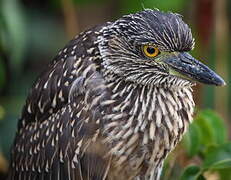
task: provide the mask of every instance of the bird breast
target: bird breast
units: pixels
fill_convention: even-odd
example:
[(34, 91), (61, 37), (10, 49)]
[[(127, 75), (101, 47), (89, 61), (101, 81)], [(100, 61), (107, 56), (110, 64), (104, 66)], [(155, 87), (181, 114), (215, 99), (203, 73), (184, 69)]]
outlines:
[(192, 91), (191, 87), (174, 90), (167, 89), (156, 87), (152, 85), (143, 86), (117, 79), (107, 86), (111, 89), (111, 99), (103, 101), (102, 105), (107, 106), (107, 112), (104, 116), (105, 124), (103, 133), (105, 138), (104, 141), (110, 148), (108, 155), (114, 155), (114, 162), (120, 171), (126, 169), (129, 171), (139, 172), (147, 176), (155, 175), (155, 171), (160, 172), (164, 158), (174, 148), (181, 138), (184, 133), (187, 129), (188, 125), (192, 120), (194, 104), (192, 97)]

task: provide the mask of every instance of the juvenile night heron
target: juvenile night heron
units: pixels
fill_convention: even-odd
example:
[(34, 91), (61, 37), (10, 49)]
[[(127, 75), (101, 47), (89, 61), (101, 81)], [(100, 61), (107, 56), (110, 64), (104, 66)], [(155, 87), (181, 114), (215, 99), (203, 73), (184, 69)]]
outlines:
[(109, 22), (101, 26), (95, 27), (82, 33), (61, 50), (35, 83), (27, 99), (18, 125), (18, 129), (12, 151), (12, 156), (9, 174), (9, 179), (33, 179), (94, 180), (115, 180), (144, 179), (159, 180), (164, 159), (180, 140), (192, 119), (194, 104), (191, 88), (195, 81), (215, 85), (225, 85), (225, 81), (206, 66), (195, 59), (188, 52), (194, 47), (194, 41), (189, 27), (182, 20), (178, 14), (161, 12), (156, 10), (145, 10), (134, 14), (124, 16), (114, 22)]

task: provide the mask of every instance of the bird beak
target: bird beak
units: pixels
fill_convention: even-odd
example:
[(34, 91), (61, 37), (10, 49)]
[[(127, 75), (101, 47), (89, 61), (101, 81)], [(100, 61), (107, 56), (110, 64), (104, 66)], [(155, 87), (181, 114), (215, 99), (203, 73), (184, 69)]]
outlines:
[[(184, 52), (183, 52), (176, 55), (173, 56), (175, 57), (170, 57), (164, 60), (164, 62), (170, 66), (173, 71), (171, 72), (177, 72), (182, 78), (182, 76), (186, 78), (187, 79), (193, 80), (206, 84), (214, 85), (218, 86), (222, 86), (226, 85), (225, 81), (218, 75), (213, 71), (205, 65), (194, 58), (188, 53)], [(172, 74), (176, 75), (175, 73)]]

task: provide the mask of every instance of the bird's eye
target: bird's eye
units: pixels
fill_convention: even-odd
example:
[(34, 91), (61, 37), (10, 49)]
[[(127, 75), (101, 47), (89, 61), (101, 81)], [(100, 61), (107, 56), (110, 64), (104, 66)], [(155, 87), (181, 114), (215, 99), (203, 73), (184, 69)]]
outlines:
[(160, 54), (160, 53), (159, 49), (151, 45), (144, 45), (142, 48), (144, 55), (150, 58), (153, 58)]

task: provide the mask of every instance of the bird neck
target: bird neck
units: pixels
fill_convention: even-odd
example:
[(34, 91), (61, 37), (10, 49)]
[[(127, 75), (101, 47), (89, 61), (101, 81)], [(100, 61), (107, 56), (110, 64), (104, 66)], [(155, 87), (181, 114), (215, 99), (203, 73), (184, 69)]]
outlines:
[[(183, 88), (173, 89), (162, 88), (151, 84), (145, 85), (140, 84), (136, 84), (132, 82), (127, 82), (120, 78), (114, 79), (110, 77), (108, 82), (108, 86), (111, 90), (112, 96), (111, 96), (113, 104), (111, 111), (112, 114), (116, 115), (120, 114), (129, 118), (131, 122), (125, 120), (117, 122), (120, 123), (122, 129), (130, 128), (130, 126), (124, 123), (131, 123), (135, 127), (134, 132), (135, 133), (139, 131), (144, 132), (149, 123), (154, 123), (157, 128), (161, 127), (165, 127), (169, 131), (173, 131), (179, 129), (184, 133), (189, 123), (192, 121), (192, 116), (194, 108), (194, 103), (192, 95), (192, 88), (188, 86)], [(117, 121), (117, 118), (108, 119), (109, 122), (113, 121)], [(118, 116), (118, 120), (122, 118)], [(153, 136), (148, 138), (153, 139)]]
[[(192, 98), (192, 89), (189, 87), (178, 89), (166, 89), (154, 86), (155, 85), (142, 85), (124, 81), (118, 78), (108, 82), (108, 86), (111, 90), (111, 94), (112, 94), (109, 108), (104, 117), (106, 123), (104, 127), (105, 142), (112, 145), (110, 153), (118, 156), (117, 164), (122, 167), (123, 162), (127, 160), (131, 164), (141, 162), (148, 162), (148, 168), (145, 173), (149, 174), (158, 168), (160, 168), (163, 161), (167, 155), (177, 144), (187, 129), (188, 125), (192, 121), (192, 117), (194, 106), (194, 102)], [(155, 160), (157, 157), (158, 161)]]

